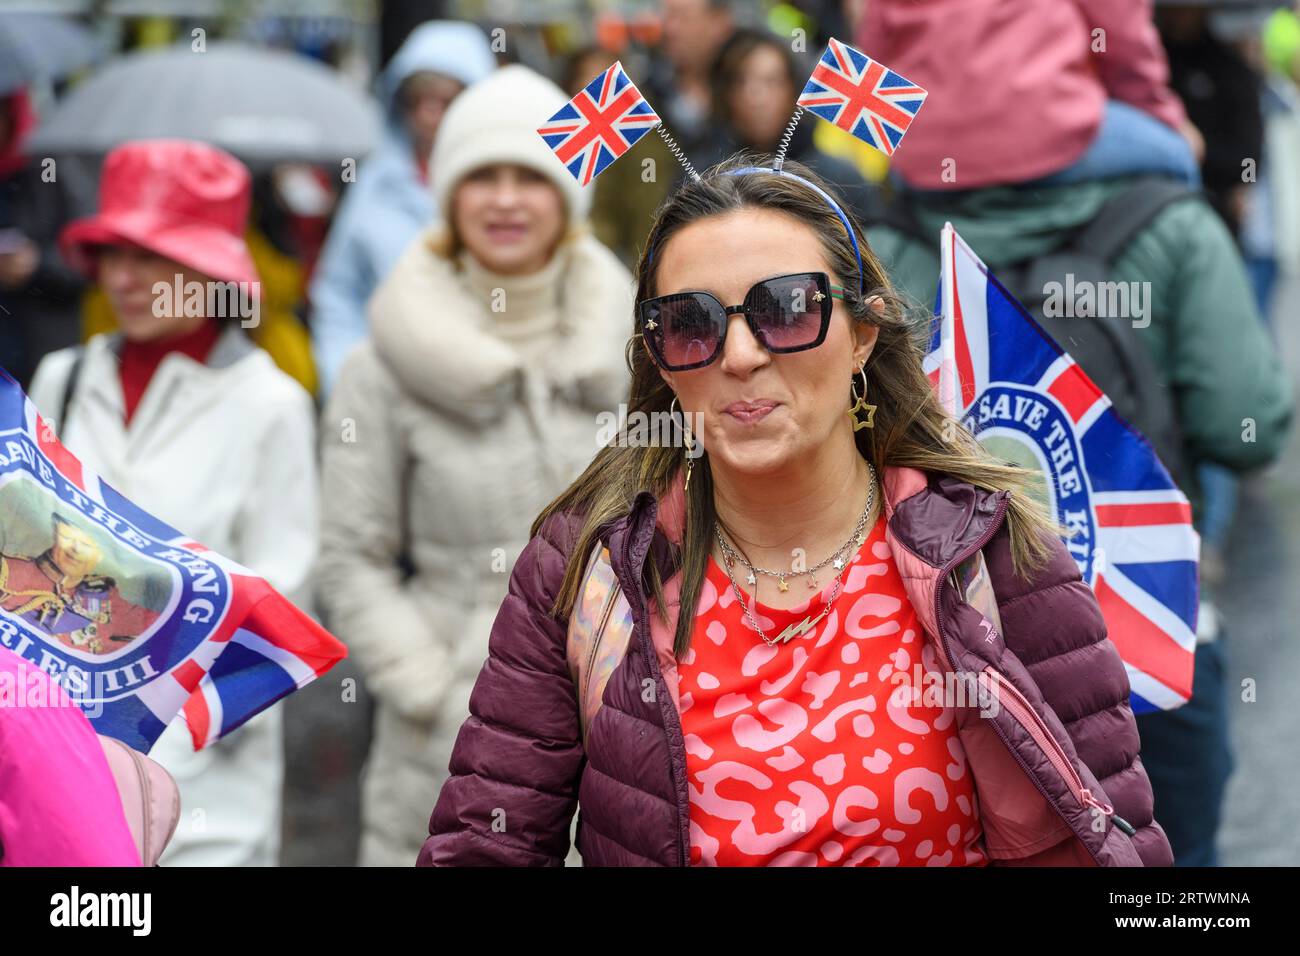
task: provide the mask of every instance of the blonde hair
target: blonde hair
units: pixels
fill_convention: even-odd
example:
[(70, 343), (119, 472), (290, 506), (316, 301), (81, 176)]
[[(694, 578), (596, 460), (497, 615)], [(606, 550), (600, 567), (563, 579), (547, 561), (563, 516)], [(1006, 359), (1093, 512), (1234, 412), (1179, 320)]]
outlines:
[[(929, 343), (929, 322), (915, 320), (904, 298), (894, 290), (880, 261), (870, 249), (859, 223), (841, 199), (860, 248), (865, 283), (860, 292), (853, 246), (838, 216), (814, 190), (790, 177), (756, 174), (726, 175), (728, 169), (772, 163), (770, 155), (744, 151), (709, 170), (698, 182), (688, 181), (661, 205), (637, 265), (637, 300), (654, 296), (656, 267), (671, 236), (689, 223), (746, 207), (782, 212), (815, 230), (836, 276), (845, 289), (844, 302), (852, 320), (878, 327), (877, 343), (866, 365), (867, 394), (877, 406), (874, 427), (854, 432), (858, 452), (880, 472), (891, 465), (948, 475), (983, 489), (1011, 491), (1007, 514), (1014, 570), (1023, 576), (1045, 564), (1051, 551), (1050, 539), (1061, 530), (1031, 491), (1040, 474), (996, 461), (961, 424), (940, 406), (921, 364)], [(665, 446), (636, 447), (611, 445), (601, 449), (581, 476), (537, 516), (530, 533), (535, 536), (548, 516), (563, 510), (585, 515), (551, 614), (562, 620), (571, 615), (581, 577), (601, 525), (626, 513), (641, 489), (662, 497), (685, 462), (682, 449)], [(704, 577), (716, 520), (708, 455), (696, 460), (686, 506), (686, 524), (681, 557), (681, 608), (695, 608)], [(674, 397), (634, 329), (624, 350), (632, 378), (627, 414), (665, 413)], [(673, 648), (679, 657), (689, 647), (693, 623), (691, 614), (679, 614)], [(661, 619), (667, 620), (658, 566), (649, 561), (650, 582)], [(834, 195), (832, 188), (803, 165), (787, 159), (784, 167)], [(849, 382), (845, 383), (845, 403), (850, 404)]]

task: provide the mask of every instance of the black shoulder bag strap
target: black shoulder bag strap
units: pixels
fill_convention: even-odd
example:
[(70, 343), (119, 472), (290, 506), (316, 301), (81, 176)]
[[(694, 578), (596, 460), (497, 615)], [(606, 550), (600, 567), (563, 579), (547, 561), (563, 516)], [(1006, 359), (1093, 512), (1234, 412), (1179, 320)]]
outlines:
[(1158, 213), (1173, 202), (1199, 193), (1176, 181), (1161, 177), (1144, 177), (1135, 181), (1130, 187), (1106, 202), (1098, 213), (1080, 230), (1075, 234), (1070, 246), (1079, 251), (1088, 253), (1109, 264), (1119, 255), (1144, 227), (1150, 223)]
[[(1149, 225), (1166, 207), (1179, 200), (1200, 195), (1181, 183), (1164, 177), (1143, 177), (1106, 202), (1098, 213), (1067, 244), (1069, 249), (1103, 262), (1109, 270), (1142, 229)], [(1177, 484), (1187, 480), (1181, 433), (1171, 391), (1167, 388), (1146, 346), (1140, 342), (1129, 322), (1113, 322), (1098, 318), (1099, 325), (1107, 331), (1130, 372), (1130, 380), (1138, 391), (1139, 408), (1158, 413), (1150, 424), (1161, 432), (1147, 436), (1157, 450)]]
[(57, 421), (57, 431), (66, 435), (66, 424), (73, 396), (74, 396), (84, 357), (84, 346), (78, 344), (75, 348), (75, 356), (64, 385), (59, 414)]

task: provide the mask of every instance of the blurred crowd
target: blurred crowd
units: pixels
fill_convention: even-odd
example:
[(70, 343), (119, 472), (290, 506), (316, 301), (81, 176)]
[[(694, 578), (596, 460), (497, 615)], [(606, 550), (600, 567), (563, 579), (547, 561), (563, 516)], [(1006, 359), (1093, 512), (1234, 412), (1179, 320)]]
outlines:
[[(1214, 613), (1238, 476), (1278, 456), (1292, 409), (1269, 327), (1277, 278), (1300, 273), (1300, 12), (1285, 4), (1046, 0), (907, 3), (890, 0), (753, 3), (665, 0), (624, 19), (604, 7), (587, 32), (546, 35), (542, 44), (496, 43), (493, 23), (446, 19), (417, 24), (373, 78), (380, 127), (366, 156), (248, 157), (229, 144), (169, 136), (125, 140), (103, 155), (42, 152), (38, 134), (107, 66), (0, 90), (0, 364), (20, 382), (72, 451), (144, 508), (258, 572), (315, 614), (348, 646), (375, 711), (362, 792), (360, 863), (413, 864), (516, 556), (528, 541), (530, 521), (583, 471), (597, 449), (597, 414), (626, 402), (634, 272), (657, 207), (686, 172), (666, 139), (647, 134), (589, 188), (578, 186), (535, 129), (617, 60), (640, 88), (691, 165), (702, 170), (740, 150), (785, 151), (837, 186), (901, 290), (929, 305), (938, 275), (938, 228), (948, 220), (1029, 306), (1035, 294), (1030, 262), (1091, 251), (1113, 278), (1151, 284), (1147, 364), (1167, 396), (1162, 406), (1131, 409), (1190, 498), (1205, 547), (1195, 697), (1184, 709), (1139, 720), (1159, 818), (1182, 864), (1213, 865), (1224, 790), (1231, 769), (1221, 657), (1228, 628)], [(162, 863), (272, 866), (281, 854), (284, 710), (280, 704), (198, 755), (173, 725), (152, 753), (177, 778), (185, 805), (206, 809), (201, 826), (185, 815)], [(842, 38), (930, 91), (916, 123), (892, 160), (811, 114), (790, 125), (796, 98), (830, 36)], [(157, 307), (156, 284), (255, 283), (259, 319)], [(1252, 410), (1253, 438), (1243, 442), (1240, 408)]]

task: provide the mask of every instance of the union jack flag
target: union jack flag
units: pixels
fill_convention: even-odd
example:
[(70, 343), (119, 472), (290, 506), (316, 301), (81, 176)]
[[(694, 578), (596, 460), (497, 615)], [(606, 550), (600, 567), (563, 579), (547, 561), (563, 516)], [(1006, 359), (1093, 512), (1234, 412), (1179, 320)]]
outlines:
[(636, 143), (644, 134), (659, 125), (660, 119), (624, 71), (620, 62), (616, 62), (596, 77), (537, 130), (544, 140), (579, 183), (585, 186)]
[(1115, 412), (1105, 394), (996, 279), (948, 223), (941, 233), (941, 273), (931, 345), (924, 366), (941, 403), (999, 458), (1042, 471), (1049, 510), (1072, 534), (1064, 539), (1101, 608), (1109, 636), (1126, 664), (1134, 712), (1173, 709), (1187, 702), (1192, 690), (1198, 589), (1199, 534), (1193, 529), (1191, 508), (1145, 438)]
[(831, 122), (888, 155), (892, 155), (926, 98), (927, 91), (845, 43), (831, 38), (797, 101), (798, 105)]
[(325, 672), (347, 655), (344, 646), (255, 572), (199, 544), (126, 499), (61, 444), (15, 381), (0, 369), (0, 643), (50, 674), (83, 710), (97, 732), (117, 738), (138, 751), (148, 752), (174, 716), (183, 712), (195, 751), (202, 749)]

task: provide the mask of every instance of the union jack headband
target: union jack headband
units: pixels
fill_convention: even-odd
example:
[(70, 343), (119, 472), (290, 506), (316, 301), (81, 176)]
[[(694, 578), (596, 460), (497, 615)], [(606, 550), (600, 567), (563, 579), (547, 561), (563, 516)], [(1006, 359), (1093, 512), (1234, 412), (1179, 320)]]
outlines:
[(842, 41), (831, 38), (798, 99), (795, 113), (782, 144), (777, 165), (782, 161), (789, 138), (804, 109), (830, 122), (889, 156), (894, 153), (928, 95), (926, 90)]
[[(727, 175), (766, 173), (788, 176), (818, 192), (843, 223), (852, 244), (859, 273), (860, 291), (865, 292), (865, 276), (857, 236), (844, 210), (826, 191), (803, 177), (783, 170), (786, 151), (805, 109), (868, 143), (888, 156), (894, 153), (928, 94), (926, 90), (838, 39), (831, 38), (799, 97), (794, 112), (784, 132), (771, 168), (754, 166), (726, 171)], [(631, 148), (649, 129), (656, 129), (694, 182), (703, 180), (618, 62), (595, 78), (537, 130), (575, 178), (585, 186)]]
[(696, 182), (701, 178), (633, 82), (628, 78), (620, 62), (616, 62), (591, 81), (536, 130), (581, 186), (585, 186), (622, 156), (651, 129), (657, 129), (672, 153)]
[[(844, 42), (831, 37), (798, 98), (776, 153), (773, 170), (780, 173), (789, 143), (805, 109), (846, 131), (889, 156), (896, 150), (928, 94), (926, 90)], [(589, 184), (650, 130), (655, 128), (693, 181), (700, 182), (700, 176), (618, 60), (590, 82), (536, 130), (581, 186)]]
[(749, 167), (727, 171), (727, 176), (765, 172), (790, 177), (813, 189), (824, 199), (843, 224), (852, 244), (858, 268), (861, 292), (865, 292), (865, 274), (856, 233), (844, 211), (829, 194), (814, 183), (783, 169), (786, 151), (805, 108), (888, 155), (894, 152), (927, 96), (927, 91), (845, 43), (832, 37), (799, 97), (793, 114), (783, 134), (771, 168)]
[[(859, 293), (865, 293), (866, 287), (864, 269), (856, 233), (849, 219), (841, 207), (832, 196), (816, 184), (807, 179), (780, 167), (779, 157), (775, 168), (751, 166), (723, 171), (722, 175), (738, 175), (764, 173), (783, 176), (793, 179), (812, 189), (826, 202), (841, 221), (850, 240), (854, 253), (859, 275)], [(646, 249), (647, 266), (652, 263), (654, 250), (652, 246)]]

